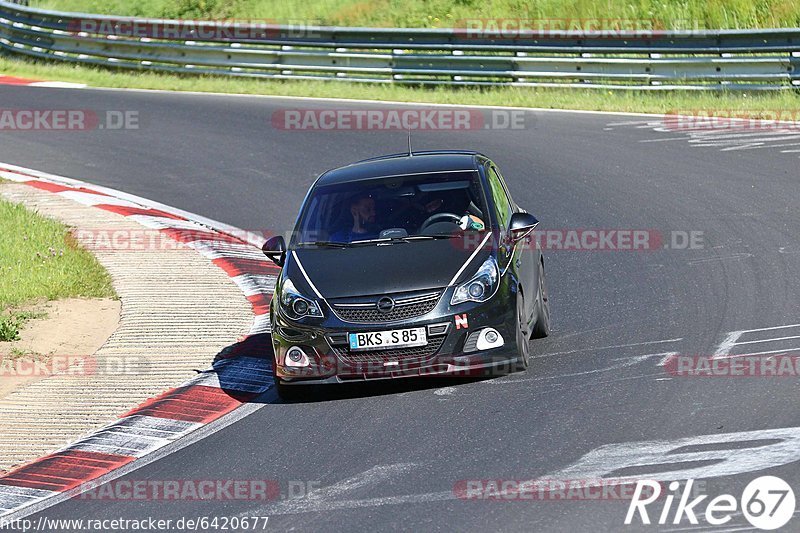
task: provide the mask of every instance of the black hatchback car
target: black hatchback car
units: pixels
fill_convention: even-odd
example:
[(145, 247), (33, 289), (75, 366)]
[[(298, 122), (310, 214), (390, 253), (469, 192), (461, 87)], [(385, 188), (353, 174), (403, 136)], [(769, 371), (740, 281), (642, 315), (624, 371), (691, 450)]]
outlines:
[(282, 268), (271, 306), (272, 339), (274, 347), (274, 375), (279, 394), (286, 395), (298, 384), (331, 383), (427, 375), (469, 375), (524, 370), (529, 364), (529, 339), (549, 335), (549, 308), (542, 253), (531, 235), (539, 221), (515, 204), (495, 163), (476, 152), (439, 151), (392, 155), (367, 160), (323, 173), (308, 191), (288, 246), (283, 236), (272, 237), (263, 247), (264, 253)]

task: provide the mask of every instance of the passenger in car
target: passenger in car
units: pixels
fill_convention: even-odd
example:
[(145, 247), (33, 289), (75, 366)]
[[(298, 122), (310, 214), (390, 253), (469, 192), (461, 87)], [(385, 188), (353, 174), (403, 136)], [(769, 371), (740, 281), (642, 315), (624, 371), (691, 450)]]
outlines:
[(353, 198), (350, 203), (350, 212), (353, 222), (352, 227), (344, 228), (332, 234), (330, 238), (332, 242), (350, 242), (377, 238), (381, 228), (376, 223), (376, 206), (374, 198), (368, 195), (360, 195)]

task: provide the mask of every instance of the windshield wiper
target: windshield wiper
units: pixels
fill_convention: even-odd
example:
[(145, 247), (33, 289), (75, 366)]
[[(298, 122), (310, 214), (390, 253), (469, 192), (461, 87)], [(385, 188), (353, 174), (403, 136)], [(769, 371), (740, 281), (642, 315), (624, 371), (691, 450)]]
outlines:
[(454, 234), (437, 234), (435, 235), (418, 235), (403, 237), (396, 238), (397, 240), (401, 240), (407, 242), (420, 240), (430, 240), (451, 239), (460, 237)]
[(427, 240), (433, 240), (457, 238), (457, 235), (445, 235), (442, 234), (438, 235), (418, 235), (402, 237), (391, 237), (354, 241), (349, 244), (356, 246), (360, 245), (379, 244), (391, 244), (403, 242), (405, 243), (409, 242)]
[(296, 246), (315, 246), (319, 247), (340, 248), (346, 248), (351, 246), (351, 243), (328, 241), (316, 241), (314, 242), (306, 242), (300, 243)]

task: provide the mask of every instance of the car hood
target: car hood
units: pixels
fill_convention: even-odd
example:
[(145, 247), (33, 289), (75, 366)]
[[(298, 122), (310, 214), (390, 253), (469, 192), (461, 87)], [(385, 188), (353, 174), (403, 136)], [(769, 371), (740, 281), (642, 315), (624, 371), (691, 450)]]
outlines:
[[(324, 298), (334, 298), (373, 295), (447, 287), (466, 262), (470, 262), (456, 281), (472, 275), (491, 253), (491, 247), (485, 246), (476, 252), (477, 242), (466, 246), (461, 238), (449, 240), (422, 241), (379, 246), (373, 245), (342, 249), (318, 248), (303, 248), (294, 250), (295, 256), (305, 273)], [(297, 263), (294, 257), (289, 260)]]

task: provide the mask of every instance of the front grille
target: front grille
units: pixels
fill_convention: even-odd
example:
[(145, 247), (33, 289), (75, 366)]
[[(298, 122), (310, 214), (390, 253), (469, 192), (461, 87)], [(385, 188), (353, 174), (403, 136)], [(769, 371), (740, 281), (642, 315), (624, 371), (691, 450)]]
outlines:
[(403, 348), (369, 351), (362, 351), (350, 352), (349, 348), (341, 346), (334, 346), (333, 351), (344, 363), (358, 366), (361, 365), (383, 365), (385, 362), (396, 361), (403, 365), (425, 362), (437, 353), (445, 341), (445, 336), (430, 338), (426, 346), (407, 348)]
[(405, 295), (394, 298), (395, 305), (393, 310), (387, 313), (378, 310), (377, 303), (380, 297), (375, 297), (371, 299), (352, 302), (332, 302), (335, 313), (343, 321), (354, 323), (385, 323), (415, 318), (431, 312), (436, 306), (443, 291), (438, 289), (437, 291), (414, 295)]

